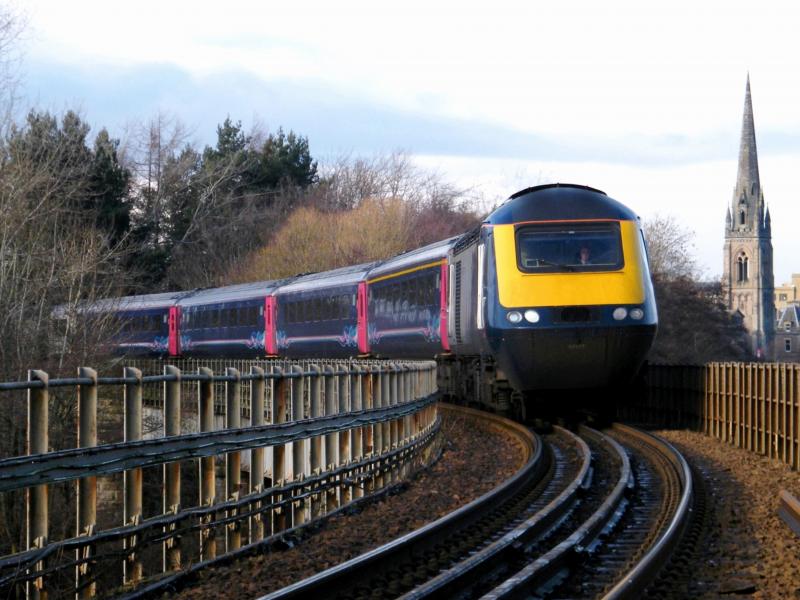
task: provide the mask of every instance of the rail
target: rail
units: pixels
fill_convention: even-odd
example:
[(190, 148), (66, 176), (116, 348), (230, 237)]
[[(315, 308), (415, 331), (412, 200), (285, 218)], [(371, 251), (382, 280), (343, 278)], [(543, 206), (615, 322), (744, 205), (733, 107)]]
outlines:
[(779, 505), (778, 514), (790, 528), (794, 531), (796, 535), (800, 536), (800, 500), (786, 490), (781, 490), (779, 497)]
[[(13, 595), (24, 589), (28, 597), (75, 594), (79, 597), (94, 597), (100, 584), (105, 594), (129, 592), (224, 555), (238, 553), (386, 487), (406, 475), (437, 429), (436, 366), (432, 361), (407, 362), (353, 361), (323, 364), (252, 361), (249, 374), (230, 367), (217, 374), (202, 365), (192, 374), (167, 365), (159, 375), (144, 375), (141, 370), (125, 366), (122, 377), (102, 377), (90, 368), (80, 368), (76, 378), (51, 379), (43, 371), (31, 371), (27, 382), (0, 383), (0, 391), (27, 391), (27, 455), (0, 459), (0, 492), (17, 499), (24, 512), (26, 550), (0, 554), (0, 594)], [(61, 402), (49, 394), (60, 387), (76, 391), (77, 448), (50, 449), (50, 408)], [(98, 404), (102, 422), (115, 412), (122, 442), (98, 439)], [(56, 522), (63, 524), (72, 509), (76, 516), (75, 536), (52, 540)], [(222, 384), (225, 400), (224, 420), (215, 416), (215, 389)], [(99, 389), (121, 391), (123, 398), (98, 398)], [(158, 421), (160, 431), (147, 431), (143, 424), (147, 418)], [(188, 384), (193, 388), (191, 407), (181, 400)], [(144, 495), (145, 487), (161, 496), (161, 506), (154, 507), (153, 494)], [(145, 402), (143, 397), (156, 398), (155, 387), (160, 387), (161, 402)]]
[(264, 596), (261, 600), (280, 600), (324, 597), (335, 589), (341, 594), (366, 577), (396, 569), (406, 560), (435, 545), (480, 519), (489, 510), (512, 498), (521, 488), (543, 477), (546, 464), (542, 443), (537, 435), (520, 424), (492, 414), (461, 406), (441, 404), (442, 410), (475, 418), (507, 432), (517, 438), (524, 447), (526, 462), (513, 476), (495, 488), (469, 503), (435, 521), (386, 544), (308, 578)]

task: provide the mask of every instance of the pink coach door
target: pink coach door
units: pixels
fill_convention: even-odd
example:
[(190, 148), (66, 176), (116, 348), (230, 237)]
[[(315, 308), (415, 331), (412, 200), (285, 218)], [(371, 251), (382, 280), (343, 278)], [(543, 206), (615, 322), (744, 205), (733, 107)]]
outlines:
[(448, 266), (446, 261), (441, 264), (440, 283), (440, 335), (443, 350), (450, 351), (450, 346), (448, 336), (448, 308), (447, 304), (448, 300)]
[(179, 332), (180, 308), (176, 306), (169, 307), (168, 326), (168, 351), (170, 356), (178, 356), (180, 353), (180, 339)]
[(361, 354), (369, 354), (367, 312), (367, 286), (366, 282), (361, 282), (358, 287), (357, 300), (357, 337), (358, 349)]
[(277, 355), (276, 330), (275, 320), (276, 316), (276, 301), (275, 296), (267, 296), (265, 300), (264, 318), (265, 322), (265, 350), (267, 355)]

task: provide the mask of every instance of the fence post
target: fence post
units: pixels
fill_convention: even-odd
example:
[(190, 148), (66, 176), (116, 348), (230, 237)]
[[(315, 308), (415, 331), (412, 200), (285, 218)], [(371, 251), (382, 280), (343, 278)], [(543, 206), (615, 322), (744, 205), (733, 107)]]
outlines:
[[(391, 363), (391, 372), (390, 376), (391, 384), (391, 406), (397, 406), (401, 401), (400, 397), (401, 389), (399, 378), (399, 373), (400, 369), (396, 363)], [(393, 418), (390, 423), (391, 433), (391, 446), (393, 450), (399, 447), (399, 422), (398, 418)], [(399, 467), (395, 466), (391, 471), (391, 481), (396, 481), (399, 477)]]
[[(351, 411), (360, 411), (363, 409), (362, 388), (362, 375), (361, 368), (356, 365), (351, 366), (352, 374), (350, 380)], [(356, 427), (351, 430), (352, 450), (352, 459), (355, 463), (361, 461), (363, 454), (363, 427)], [(364, 496), (364, 483), (360, 479), (361, 468), (360, 467), (352, 472), (352, 475), (357, 478), (356, 485), (353, 486), (353, 494), (356, 499)]]
[[(241, 408), (240, 385), (240, 375), (238, 370), (233, 368), (226, 368), (226, 377), (234, 379), (226, 382), (226, 429), (241, 429)], [(240, 495), (241, 475), (241, 455), (240, 451), (226, 453), (226, 501), (238, 500)], [(239, 520), (227, 523), (226, 532), (226, 548), (228, 552), (239, 549), (241, 545), (241, 524)], [(238, 509), (233, 509), (226, 512), (226, 517), (234, 517), (238, 515)]]
[[(325, 416), (330, 416), (336, 414), (338, 410), (338, 404), (336, 396), (336, 378), (334, 374), (334, 370), (330, 365), (326, 365), (323, 370), (325, 402)], [(328, 471), (334, 470), (338, 467), (339, 463), (338, 453), (339, 445), (338, 433), (334, 432), (325, 435), (325, 463)], [(325, 509), (326, 513), (330, 513), (338, 507), (337, 486), (331, 486), (326, 489), (326, 502)]]
[[(251, 366), (251, 372), (256, 378), (251, 380), (251, 427), (259, 427), (265, 424), (264, 412), (265, 404), (265, 387), (264, 370), (256, 366)], [(264, 488), (264, 458), (265, 450), (262, 446), (251, 450), (249, 485), (249, 494), (262, 492)], [(264, 539), (264, 513), (258, 512), (250, 521), (250, 544)], [(261, 509), (262, 502), (255, 503), (254, 509)]]
[[(86, 385), (80, 385), (78, 389), (79, 400), (78, 405), (79, 425), (77, 447), (93, 447), (97, 445), (97, 372), (93, 369), (81, 367), (78, 371), (78, 378), (90, 378), (93, 383)], [(78, 480), (78, 512), (76, 536), (86, 535), (91, 536), (96, 525), (97, 509), (97, 476), (87, 476)], [(94, 575), (89, 561), (94, 552), (94, 547), (88, 545), (76, 551), (76, 559), (86, 561), (76, 566), (76, 584), (78, 598), (90, 598), (95, 596), (96, 585), (93, 581)]]
[[(392, 402), (391, 367), (389, 363), (384, 362), (381, 366), (381, 403), (382, 407), (386, 407), (390, 406)], [(391, 450), (392, 441), (391, 436), (391, 424), (390, 420), (386, 420), (381, 423), (382, 437), (382, 444), (381, 453), (385, 455)], [(387, 469), (382, 478), (382, 485), (386, 485), (392, 481), (391, 471), (388, 468), (388, 462), (382, 461), (383, 466)]]
[[(309, 380), (310, 388), (309, 392), (310, 396), (310, 415), (312, 419), (320, 418), (323, 414), (322, 400), (321, 396), (322, 390), (321, 371), (319, 365), (311, 364), (310, 369), (312, 374)], [(313, 436), (310, 441), (310, 471), (312, 475), (319, 475), (322, 470), (322, 436)], [(322, 498), (320, 493), (316, 493), (311, 498), (311, 518), (314, 519), (322, 514)]]
[[(134, 378), (135, 382), (125, 383), (124, 430), (124, 442), (130, 442), (141, 440), (142, 436), (142, 374), (140, 370), (130, 367), (125, 367), (123, 373), (125, 379)], [(124, 525), (138, 525), (142, 517), (142, 468), (138, 467), (124, 472)], [(142, 564), (136, 549), (138, 541), (138, 535), (128, 536), (124, 541), (124, 548), (129, 551), (126, 555), (123, 567), (123, 579), (125, 583), (135, 583), (142, 579)]]
[[(380, 365), (376, 365), (378, 370), (372, 375), (373, 379), (373, 407), (379, 409), (383, 407), (383, 394), (384, 386), (383, 382), (384, 376)], [(383, 454), (384, 450), (383, 423), (376, 423), (374, 426), (374, 453), (379, 456)], [(374, 485), (379, 488), (383, 487), (384, 483), (384, 478), (381, 472), (382, 460), (376, 463), (376, 475), (374, 479)]]
[[(49, 418), (49, 375), (43, 371), (31, 369), (28, 373), (28, 381), (40, 381), (44, 386), (28, 390), (28, 455), (47, 453), (49, 444), (49, 432), (48, 428)], [(48, 486), (44, 484), (27, 489), (27, 549), (42, 549), (48, 544)], [(43, 599), (47, 597), (43, 576), (39, 577), (27, 583), (27, 597), (35, 599)], [(44, 561), (40, 561), (33, 567), (32, 572), (44, 570)]]
[[(165, 399), (164, 404), (164, 433), (165, 437), (180, 435), (181, 431), (180, 410), (181, 394), (180, 387), (181, 371), (176, 367), (168, 365), (164, 367), (164, 374), (168, 376), (174, 376), (174, 380), (164, 382)], [(164, 503), (163, 510), (164, 514), (177, 514), (180, 509), (180, 464), (177, 460), (164, 465)], [(173, 535), (163, 542), (163, 572), (180, 570), (181, 557), (180, 541)], [(177, 525), (174, 523), (164, 528), (164, 534), (174, 533)]]
[[(349, 385), (349, 380), (350, 376), (349, 367), (345, 367), (347, 373), (337, 375), (338, 387), (338, 414), (350, 412)], [(351, 430), (343, 430), (338, 433), (339, 439), (339, 449), (338, 454), (340, 466), (350, 463), (352, 458), (351, 435)], [(347, 503), (352, 499), (352, 487), (343, 484), (340, 488), (339, 498), (341, 506)], [(350, 477), (349, 470), (347, 477)]]
[[(274, 425), (286, 422), (286, 405), (287, 381), (282, 368), (275, 366), (272, 373), (278, 377), (274, 381), (274, 389), (272, 397), (272, 421)], [(279, 444), (273, 447), (272, 486), (276, 487), (285, 484), (285, 464), (286, 444)], [(287, 507), (281, 506), (274, 509), (273, 514), (273, 533), (285, 530), (287, 526)], [(272, 499), (274, 504), (283, 500), (283, 494), (273, 494)]]
[[(303, 367), (294, 364), (291, 369), (292, 374), (296, 376), (291, 379), (291, 421), (299, 421), (306, 419), (304, 400), (305, 390), (305, 380)], [(292, 477), (295, 482), (305, 478), (305, 460), (307, 452), (307, 439), (300, 439), (292, 442)], [(293, 525), (296, 526), (306, 522), (306, 502), (304, 498), (292, 503)], [(301, 488), (292, 494), (297, 495), (302, 494), (303, 489)]]
[[(199, 431), (204, 432), (214, 431), (214, 394), (213, 371), (205, 366), (198, 369), (198, 374), (207, 378), (198, 382), (198, 401)], [(216, 502), (215, 473), (215, 456), (200, 457), (200, 505), (210, 507)], [(216, 541), (214, 528), (209, 526), (200, 530), (200, 552), (201, 560), (209, 560), (216, 557)], [(213, 520), (214, 514), (210, 513), (202, 520), (209, 525)]]
[[(373, 369), (373, 365), (369, 364), (365, 369), (364, 379), (363, 377), (364, 384), (362, 388), (362, 400), (365, 410), (373, 410), (375, 406), (376, 387), (377, 379)], [(378, 426), (372, 423), (364, 428), (365, 435), (363, 445), (365, 456), (375, 457), (375, 431)], [(374, 490), (375, 486), (375, 480), (374, 471), (376, 463), (372, 463), (373, 466), (369, 467), (371, 473), (370, 477), (366, 479), (367, 491), (370, 495)]]

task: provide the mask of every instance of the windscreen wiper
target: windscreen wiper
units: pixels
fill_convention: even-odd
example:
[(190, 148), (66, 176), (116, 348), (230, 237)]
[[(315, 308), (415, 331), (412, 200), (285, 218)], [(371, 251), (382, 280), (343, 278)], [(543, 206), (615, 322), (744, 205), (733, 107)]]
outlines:
[(575, 270), (574, 266), (570, 265), (562, 264), (540, 258), (535, 258), (533, 259), (528, 259), (528, 262), (536, 262), (535, 267), (546, 266), (556, 267), (556, 268), (569, 271), (573, 271)]

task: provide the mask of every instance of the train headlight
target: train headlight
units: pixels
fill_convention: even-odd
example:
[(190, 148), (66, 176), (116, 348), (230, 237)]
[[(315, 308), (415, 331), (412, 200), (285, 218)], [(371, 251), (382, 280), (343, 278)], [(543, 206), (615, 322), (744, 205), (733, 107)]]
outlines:
[(518, 311), (512, 311), (507, 314), (507, 320), (513, 324), (517, 324), (521, 322), (523, 317), (521, 313)]
[(640, 308), (634, 308), (629, 313), (631, 318), (635, 320), (641, 320), (644, 316), (644, 311)]
[(628, 312), (626, 308), (622, 307), (618, 307), (613, 311), (612, 315), (615, 320), (620, 321), (626, 318)]
[(539, 313), (533, 309), (525, 310), (524, 316), (525, 320), (531, 323), (537, 323), (540, 319)]

